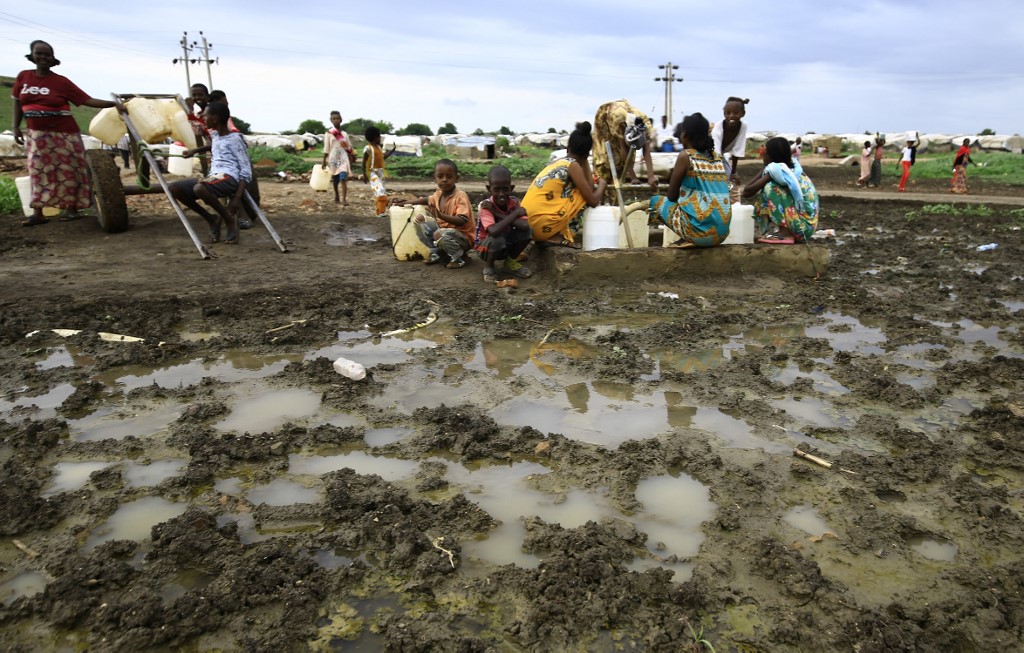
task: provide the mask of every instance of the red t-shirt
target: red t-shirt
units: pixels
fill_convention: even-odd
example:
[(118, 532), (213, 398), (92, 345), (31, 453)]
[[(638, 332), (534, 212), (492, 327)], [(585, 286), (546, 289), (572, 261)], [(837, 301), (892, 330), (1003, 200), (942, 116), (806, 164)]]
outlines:
[[(80, 106), (89, 100), (90, 96), (80, 89), (72, 82), (64, 76), (54, 73), (41, 77), (33, 70), (24, 70), (19, 73), (12, 89), (12, 97), (20, 101), (28, 129), (72, 133), (76, 133), (80, 131), (74, 119), (70, 114), (69, 102)], [(31, 112), (66, 112), (65, 116), (55, 113), (46, 116), (32, 117)]]

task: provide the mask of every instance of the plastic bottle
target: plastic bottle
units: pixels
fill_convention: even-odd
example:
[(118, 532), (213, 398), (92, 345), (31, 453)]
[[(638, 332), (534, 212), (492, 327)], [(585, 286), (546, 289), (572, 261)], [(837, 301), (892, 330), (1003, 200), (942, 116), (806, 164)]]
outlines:
[(988, 243), (990, 244), (981, 245), (976, 248), (977, 251), (988, 251), (996, 249), (998, 247), (998, 243)]
[(334, 361), (333, 367), (336, 372), (353, 380), (362, 380), (366, 375), (366, 369), (362, 364), (343, 357)]

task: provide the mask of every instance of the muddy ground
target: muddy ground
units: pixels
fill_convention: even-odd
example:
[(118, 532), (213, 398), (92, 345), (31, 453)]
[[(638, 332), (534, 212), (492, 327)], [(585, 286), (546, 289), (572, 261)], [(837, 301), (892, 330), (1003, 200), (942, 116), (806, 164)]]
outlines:
[[(1024, 334), (1021, 208), (992, 202), (989, 216), (922, 215), (915, 193), (945, 191), (945, 182), (921, 182), (907, 196), (824, 197), (821, 227), (835, 229), (829, 269), (819, 279), (745, 274), (659, 278), (628, 284), (556, 283), (548, 258), (532, 252), (536, 275), (512, 291), (483, 284), (479, 260), (455, 271), (392, 259), (386, 224), (371, 217), (366, 187), (354, 186), (346, 208), (308, 185), (263, 182), (266, 211), (292, 251), (282, 254), (260, 227), (243, 233), (240, 246), (212, 245), (216, 260), (203, 261), (161, 196), (130, 197), (133, 229), (107, 236), (89, 220), (23, 229), (12, 215), (0, 225), (0, 630), (7, 650), (392, 650), (396, 651), (703, 650), (702, 638), (719, 651), (1020, 651), (1024, 637)], [(853, 169), (814, 168), (820, 189), (849, 191)], [(368, 376), (356, 382), (335, 374), (330, 361), (341, 354), (368, 363)], [(796, 446), (834, 464), (830, 470), (792, 455)], [(1020, 188), (974, 186), (979, 193), (1019, 197)], [(144, 337), (144, 342), (108, 342), (98, 332)], [(398, 336), (379, 334), (425, 322), (429, 325)], [(428, 184), (401, 184), (401, 192), (428, 192)], [(62, 338), (53, 328), (82, 330)]]

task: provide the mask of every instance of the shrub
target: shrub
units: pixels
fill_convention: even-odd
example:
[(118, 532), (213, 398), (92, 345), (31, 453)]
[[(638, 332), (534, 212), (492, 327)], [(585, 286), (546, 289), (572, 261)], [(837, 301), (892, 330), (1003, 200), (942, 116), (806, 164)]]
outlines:
[(20, 212), (22, 207), (21, 202), (14, 179), (7, 177), (0, 177), (0, 214), (4, 214)]
[(296, 154), (288, 152), (280, 148), (261, 146), (255, 146), (249, 151), (250, 157), (253, 162), (259, 162), (269, 158), (277, 164), (275, 170), (278, 172), (289, 172), (294, 174), (298, 174), (310, 172), (313, 164), (309, 161)]

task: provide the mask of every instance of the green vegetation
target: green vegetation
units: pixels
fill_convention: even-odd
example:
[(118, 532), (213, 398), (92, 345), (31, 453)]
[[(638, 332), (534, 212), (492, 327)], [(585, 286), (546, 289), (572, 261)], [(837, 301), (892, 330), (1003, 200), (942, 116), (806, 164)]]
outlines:
[(438, 128), (437, 134), (457, 134), (459, 133), (457, 129), (454, 124), (450, 122), (446, 122), (443, 126)]
[(376, 121), (365, 118), (359, 118), (342, 124), (342, 130), (346, 131), (351, 136), (363, 136), (369, 126), (373, 125), (378, 127), (383, 135), (396, 132), (391, 122), (383, 121)]
[(315, 119), (306, 119), (300, 123), (296, 131), (299, 134), (309, 133), (314, 134), (323, 134), (327, 132), (327, 127), (322, 121)]
[[(250, 149), (249, 153), (252, 161), (256, 163), (269, 159), (276, 163), (276, 171), (297, 174), (310, 172), (313, 164), (311, 160), (297, 154), (287, 152), (280, 148), (261, 146), (257, 146)], [(316, 158), (322, 159), (322, 154)]]
[[(984, 179), (989, 182), (1024, 185), (1024, 156), (1007, 152), (972, 153), (972, 160), (982, 166), (970, 165), (968, 172), (969, 177)], [(950, 179), (952, 175), (952, 166), (955, 154), (952, 152), (943, 154), (931, 154), (919, 155), (912, 169), (912, 178), (933, 179)], [(898, 158), (888, 157), (884, 163), (883, 174), (899, 177), (902, 172)]]
[(398, 130), (397, 135), (406, 136), (412, 135), (425, 136), (433, 136), (433, 132), (428, 125), (420, 123), (410, 123), (405, 128)]
[[(501, 158), (494, 161), (458, 160), (459, 174), (464, 179), (483, 179), (492, 165), (499, 164), (506, 166), (515, 179), (534, 178), (547, 163), (552, 150), (531, 146), (522, 146), (516, 155), (508, 158)], [(451, 157), (440, 144), (429, 144), (423, 148), (423, 157), (390, 157), (387, 162), (387, 173), (389, 177), (397, 179), (428, 179), (432, 177), (434, 165), (438, 159)]]
[(14, 179), (9, 177), (0, 177), (0, 214), (10, 214), (21, 211), (21, 202)]
[(913, 210), (906, 213), (907, 219), (913, 219), (922, 215), (966, 216), (977, 217), (985, 217), (990, 216), (995, 212), (991, 208), (983, 204), (971, 204), (962, 206), (949, 204), (928, 204), (923, 206), (918, 210)]

